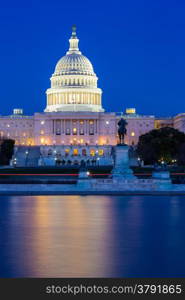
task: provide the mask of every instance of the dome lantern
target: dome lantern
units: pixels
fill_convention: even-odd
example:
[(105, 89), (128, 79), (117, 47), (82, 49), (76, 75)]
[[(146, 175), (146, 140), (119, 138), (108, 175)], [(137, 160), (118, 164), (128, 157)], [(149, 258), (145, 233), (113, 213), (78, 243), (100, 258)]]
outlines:
[(78, 47), (79, 39), (77, 38), (76, 31), (76, 27), (74, 24), (72, 27), (72, 35), (70, 39), (69, 40), (69, 45), (70, 43), (69, 51), (65, 54), (73, 54), (71, 53), (81, 54), (81, 52), (80, 52)]

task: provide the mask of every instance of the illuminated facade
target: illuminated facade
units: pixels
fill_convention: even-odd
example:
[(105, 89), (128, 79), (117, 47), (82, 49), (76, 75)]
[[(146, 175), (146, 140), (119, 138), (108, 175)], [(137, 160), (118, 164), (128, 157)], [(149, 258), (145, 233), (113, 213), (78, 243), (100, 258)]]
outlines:
[[(153, 116), (146, 116), (137, 114), (135, 109), (131, 108), (132, 109), (126, 109), (126, 114), (122, 115), (123, 118), (126, 119), (128, 125), (127, 126), (127, 134), (125, 137), (125, 143), (132, 146), (137, 145), (139, 138), (139, 136), (144, 134), (153, 129), (154, 129), (155, 119), (155, 117)], [(118, 118), (120, 118), (119, 115)]]
[(73, 156), (84, 156), (85, 151), (92, 157), (103, 153), (109, 156), (110, 152), (107, 147), (111, 148), (112, 145), (116, 145), (118, 141), (117, 130), (117, 123), (121, 116), (127, 120), (127, 134), (124, 141), (129, 145), (137, 145), (139, 136), (155, 128), (160, 128), (166, 126), (171, 126), (185, 132), (185, 114), (180, 114), (172, 118), (156, 118), (152, 116), (137, 115), (135, 108), (128, 108), (125, 113), (109, 113), (105, 112), (102, 106), (102, 91), (98, 86), (98, 79), (95, 73), (92, 65), (88, 58), (83, 55), (79, 49), (78, 45), (79, 41), (76, 34), (76, 28), (73, 27), (72, 35), (69, 41), (69, 49), (63, 57), (59, 60), (51, 77), (51, 87), (46, 90), (47, 101), (46, 106), (43, 113), (36, 113), (32, 116), (25, 116), (22, 109), (14, 109), (13, 114), (9, 116), (0, 116), (0, 136), (14, 139), (17, 146), (39, 146), (43, 157), (49, 153), (55, 154), (52, 148), (61, 147), (60, 155), (66, 156), (67, 146), (71, 147), (69, 153)]
[(174, 128), (175, 128), (185, 133), (185, 113), (181, 113), (181, 114), (176, 115), (173, 119)]
[(97, 85), (98, 78), (94, 72), (92, 64), (80, 51), (78, 47), (79, 41), (76, 34), (76, 28), (73, 27), (72, 35), (69, 41), (69, 49), (64, 57), (59, 60), (51, 77), (51, 87), (46, 91), (47, 99), (46, 107), (43, 113), (35, 113), (34, 116), (23, 116), (21, 109), (14, 109), (14, 114), (6, 117), (0, 117), (0, 133), (2, 137), (8, 137), (14, 139), (17, 145), (25, 146), (70, 145), (115, 145), (117, 142), (117, 122), (115, 113), (105, 113), (102, 104), (102, 90)]

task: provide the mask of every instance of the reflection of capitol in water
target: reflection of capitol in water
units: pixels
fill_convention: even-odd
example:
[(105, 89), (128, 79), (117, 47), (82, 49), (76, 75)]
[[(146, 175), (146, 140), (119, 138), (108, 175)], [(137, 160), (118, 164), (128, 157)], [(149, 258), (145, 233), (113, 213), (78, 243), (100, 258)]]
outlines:
[[(90, 196), (87, 201), (80, 196), (28, 196), (24, 197), (15, 197), (11, 204), (9, 213), (11, 216), (9, 224), (10, 242), (14, 250), (17, 246), (19, 250), (13, 252), (9, 247), (6, 254), (11, 263), (11, 275), (13, 276), (38, 277), (66, 277), (105, 276), (111, 272), (111, 264), (106, 263), (112, 259), (112, 245), (114, 242), (114, 237), (110, 235), (111, 229), (111, 200), (108, 196), (104, 197), (99, 202), (96, 197)], [(17, 226), (16, 214), (19, 214), (19, 226)], [(19, 234), (20, 226), (21, 227), (24, 238)], [(1, 276), (3, 271), (0, 270)], [(108, 257), (106, 259), (105, 252)]]
[[(88, 58), (83, 55), (79, 49), (78, 45), (79, 41), (76, 34), (76, 28), (73, 27), (71, 38), (69, 40), (69, 49), (66, 53), (57, 63), (54, 72), (51, 77), (51, 87), (46, 91), (47, 97), (47, 103), (43, 113), (36, 113), (32, 116), (25, 116), (22, 109), (14, 109), (13, 115), (7, 116), (0, 116), (0, 136), (15, 139), (17, 153), (15, 158), (24, 164), (24, 160), (32, 161), (32, 164), (38, 164), (38, 155), (55, 158), (56, 151), (61, 158), (68, 155), (78, 156), (80, 155), (84, 157), (88, 155), (94, 157), (96, 153), (100, 153), (105, 156), (109, 156), (111, 150), (106, 150), (113, 145), (116, 145), (118, 140), (117, 133), (117, 123), (121, 116), (127, 119), (127, 134), (124, 141), (129, 145), (136, 145), (138, 141), (139, 136), (155, 128), (159, 128), (165, 126), (171, 126), (185, 132), (185, 114), (180, 114), (172, 118), (156, 118), (153, 116), (146, 116), (138, 115), (134, 108), (127, 109), (125, 113), (105, 112), (102, 106), (102, 91), (98, 86), (98, 79), (95, 73), (92, 65)], [(32, 146), (38, 146), (29, 150), (29, 155), (25, 154), (27, 150), (21, 146), (27, 147)], [(111, 100), (116, 102), (116, 99)], [(47, 148), (44, 151), (43, 147)]]
[(185, 233), (184, 218), (185, 211), (184, 198), (180, 196), (126, 196), (38, 196), (30, 196), (10, 196), (2, 197), (0, 204), (0, 213), (1, 221), (0, 274), (1, 278), (45, 277), (49, 278), (56, 277), (94, 277), (107, 277), (111, 278), (138, 277), (144, 278), (149, 276), (158, 277), (184, 277), (185, 271), (185, 264), (184, 255), (185, 241), (184, 237)]

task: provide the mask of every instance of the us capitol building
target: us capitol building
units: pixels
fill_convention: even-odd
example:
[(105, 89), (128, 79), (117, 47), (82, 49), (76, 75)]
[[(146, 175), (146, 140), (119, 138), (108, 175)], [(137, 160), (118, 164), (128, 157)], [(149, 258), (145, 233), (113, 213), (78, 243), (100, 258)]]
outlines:
[(36, 113), (32, 116), (25, 116), (22, 109), (14, 109), (12, 115), (8, 116), (0, 116), (0, 132), (1, 138), (10, 138), (15, 140), (15, 151), (12, 164), (17, 165), (36, 165), (73, 164), (78, 164), (83, 160), (90, 164), (108, 164), (112, 163), (112, 146), (117, 144), (118, 139), (117, 134), (117, 122), (123, 116), (127, 121), (127, 134), (125, 142), (129, 145), (136, 145), (138, 141), (139, 136), (155, 128), (160, 128), (164, 126), (171, 126), (185, 132), (185, 114), (180, 114), (174, 117), (168, 118), (155, 118), (155, 116), (146, 116), (138, 115), (134, 108), (128, 108), (125, 113), (109, 113), (105, 112), (102, 106), (102, 91), (98, 86), (98, 79), (95, 73), (92, 65), (88, 58), (83, 55), (78, 46), (79, 42), (76, 33), (76, 27), (73, 26), (71, 38), (69, 40), (69, 49), (66, 53), (57, 63), (54, 72), (51, 77), (51, 87), (46, 91), (47, 99), (47, 103), (43, 113)]

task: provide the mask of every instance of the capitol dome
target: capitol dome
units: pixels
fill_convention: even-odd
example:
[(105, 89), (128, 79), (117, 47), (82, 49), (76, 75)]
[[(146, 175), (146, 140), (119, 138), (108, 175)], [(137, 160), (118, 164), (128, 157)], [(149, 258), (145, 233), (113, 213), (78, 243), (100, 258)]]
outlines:
[(77, 27), (73, 26), (72, 35), (69, 41), (70, 46), (65, 56), (62, 57), (57, 63), (53, 74), (51, 78), (51, 88), (46, 91), (47, 95), (47, 106), (45, 110), (46, 112), (63, 111), (84, 111), (99, 112), (104, 111), (101, 105), (101, 97), (102, 91), (97, 87), (97, 83), (98, 79), (94, 72), (93, 67), (89, 59), (80, 52), (78, 46), (79, 40), (76, 34), (76, 28)]

